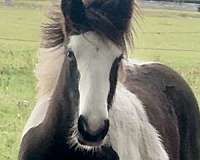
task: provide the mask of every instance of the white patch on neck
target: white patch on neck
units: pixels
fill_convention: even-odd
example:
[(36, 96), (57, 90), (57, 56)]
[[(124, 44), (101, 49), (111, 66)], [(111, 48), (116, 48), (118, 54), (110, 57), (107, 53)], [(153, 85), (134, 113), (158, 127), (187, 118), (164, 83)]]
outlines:
[(148, 118), (144, 109), (144, 107), (139, 99), (133, 94), (126, 89), (120, 84), (118, 84), (116, 92), (115, 99), (113, 106), (109, 112), (110, 125), (109, 136), (112, 148), (119, 154), (120, 160), (170, 160), (160, 140), (159, 135), (153, 126), (149, 123)]
[(69, 46), (74, 52), (75, 56), (77, 60), (78, 68), (81, 76), (79, 85), (80, 99), (79, 114), (82, 114), (88, 118), (89, 124), (94, 128), (101, 124), (102, 120), (108, 119), (107, 102), (107, 97), (109, 92), (110, 86), (109, 79), (111, 67), (115, 59), (121, 55), (122, 53), (119, 48), (118, 48), (111, 42), (98, 36), (95, 32), (88, 32), (84, 34), (76, 36), (72, 36), (70, 40)]

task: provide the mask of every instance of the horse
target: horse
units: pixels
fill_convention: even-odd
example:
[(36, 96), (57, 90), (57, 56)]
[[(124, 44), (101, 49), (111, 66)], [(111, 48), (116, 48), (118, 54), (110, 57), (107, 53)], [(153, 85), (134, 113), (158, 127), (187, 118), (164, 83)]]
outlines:
[(60, 0), (50, 14), (50, 22), (43, 26), (43, 33), (38, 64), (36, 68), (36, 73), (38, 80), (38, 89), (37, 102), (26, 124), (22, 135), (19, 153), (19, 160), (200, 160), (200, 116), (197, 101), (191, 89), (184, 79), (175, 71), (167, 66), (156, 62), (148, 63), (137, 62), (128, 58), (127, 49), (132, 46), (133, 39), (131, 22), (137, 4), (132, 0)]

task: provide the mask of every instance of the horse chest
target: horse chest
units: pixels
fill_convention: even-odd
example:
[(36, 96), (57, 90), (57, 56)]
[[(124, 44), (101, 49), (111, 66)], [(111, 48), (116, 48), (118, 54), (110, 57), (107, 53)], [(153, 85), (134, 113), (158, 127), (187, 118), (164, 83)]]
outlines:
[(111, 144), (114, 149), (118, 154), (121, 160), (168, 160), (169, 158), (161, 142), (158, 134), (154, 127), (151, 124), (148, 119), (148, 117), (145, 111), (141, 101), (137, 97), (137, 96), (127, 91), (124, 87), (119, 85), (117, 89), (114, 105), (112, 109), (110, 110), (109, 115), (111, 122), (110, 132), (109, 133)]

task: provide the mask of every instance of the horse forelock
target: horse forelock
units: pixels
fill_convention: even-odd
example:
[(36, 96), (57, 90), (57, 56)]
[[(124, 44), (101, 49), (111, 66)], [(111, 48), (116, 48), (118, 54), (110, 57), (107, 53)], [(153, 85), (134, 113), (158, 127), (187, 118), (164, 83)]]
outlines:
[(84, 20), (84, 24), (80, 24), (77, 22), (75, 22), (79, 24), (74, 24), (71, 19), (69, 15), (63, 14), (61, 5), (66, 5), (64, 8), (68, 14), (70, 12), (69, 5), (70, 5), (69, 1), (65, 0), (58, 0), (58, 4), (54, 5), (53, 9), (50, 11), (49, 16), (50, 22), (44, 25), (43, 25), (41, 46), (45, 48), (49, 48), (54, 47), (60, 45), (64, 43), (68, 43), (69, 36), (73, 34), (77, 34), (77, 29), (80, 34), (89, 31), (93, 31), (102, 36), (108, 39), (121, 48), (125, 51), (127, 51), (128, 47), (133, 47), (133, 33), (131, 30), (133, 29), (132, 24), (133, 19), (132, 18), (133, 12), (135, 9), (136, 4), (134, 0), (112, 0), (108, 1), (102, 0), (83, 0), (83, 4), (85, 4), (85, 13), (86, 19)]

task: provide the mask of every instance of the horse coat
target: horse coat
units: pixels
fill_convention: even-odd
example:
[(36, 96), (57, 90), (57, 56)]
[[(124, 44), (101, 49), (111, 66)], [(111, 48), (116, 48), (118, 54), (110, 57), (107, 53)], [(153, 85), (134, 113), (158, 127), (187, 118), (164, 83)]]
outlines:
[[(185, 159), (198, 159), (199, 153), (198, 149), (199, 123), (198, 108), (197, 103), (190, 89), (183, 79), (168, 67), (157, 63), (135, 64), (128, 60), (124, 65), (127, 76), (123, 83), (118, 83), (113, 105), (111, 110), (109, 112), (109, 116), (111, 121), (111, 125), (109, 133), (109, 145), (102, 149), (103, 151), (93, 154), (89, 152), (84, 154), (80, 151), (71, 151), (66, 143), (64, 135), (57, 134), (55, 139), (50, 136), (49, 130), (53, 130), (55, 128), (46, 129), (42, 127), (45, 120), (35, 124), (29, 124), (29, 129), (24, 129), (27, 130), (22, 139), (21, 150), (22, 159), (86, 159), (136, 159), (140, 160), (145, 159), (168, 159), (172, 160)], [(42, 103), (42, 100), (35, 109), (42, 111), (43, 115), (33, 114), (30, 121), (33, 121), (45, 116), (48, 110), (46, 103), (50, 105), (49, 99), (47, 96)], [(188, 121), (188, 122), (183, 121), (183, 118)], [(46, 111), (43, 111), (45, 107), (46, 105)], [(33, 127), (30, 125), (36, 125)]]
[(127, 58), (127, 45), (132, 43), (132, 38), (131, 25), (134, 2), (133, 0), (94, 0), (90, 1), (72, 0), (61, 0), (57, 9), (58, 12), (53, 12), (50, 17), (53, 22), (44, 27), (42, 43), (39, 60), (36, 70), (38, 81), (38, 98), (37, 103), (24, 129), (21, 140), (19, 156), (19, 160), (138, 160), (200, 160), (199, 153), (200, 155), (200, 116), (197, 102), (190, 88), (180, 75), (168, 67), (158, 63), (136, 63)]

